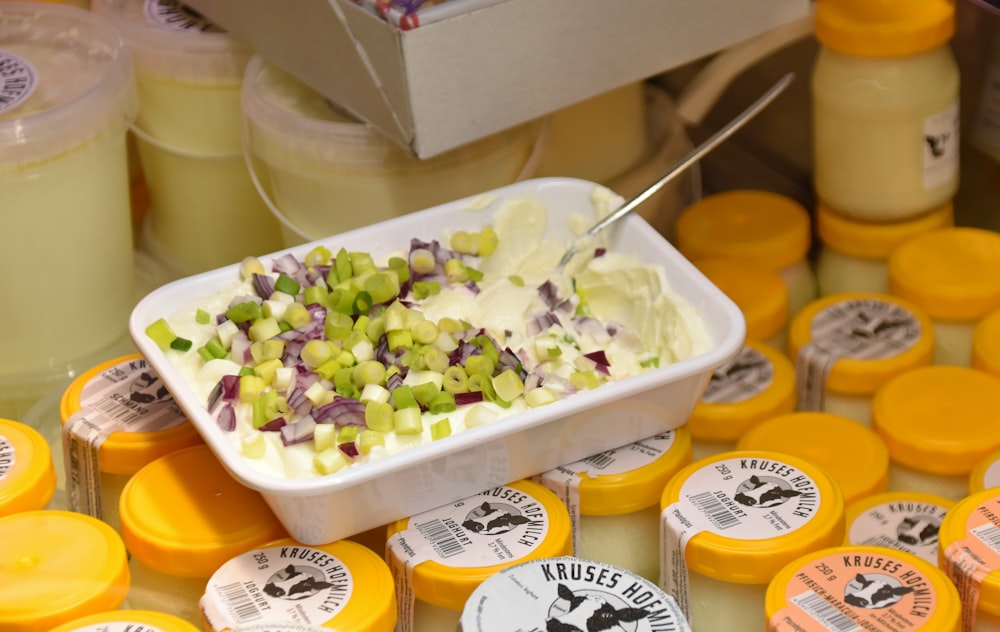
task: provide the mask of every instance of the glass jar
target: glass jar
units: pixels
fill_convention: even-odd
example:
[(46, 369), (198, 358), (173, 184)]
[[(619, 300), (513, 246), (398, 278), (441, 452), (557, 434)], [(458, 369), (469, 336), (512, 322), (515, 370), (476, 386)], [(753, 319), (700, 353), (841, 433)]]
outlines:
[(846, 530), (844, 544), (888, 547), (916, 555), (934, 565), (938, 565), (939, 531), (943, 517), (954, 504), (953, 500), (934, 494), (911, 490), (878, 493), (855, 501), (846, 505)]
[(940, 548), (939, 561), (941, 567), (958, 588), (966, 618), (971, 624), (963, 629), (973, 632), (1000, 632), (1000, 573), (994, 572), (1000, 569), (1000, 555), (995, 537), (1000, 530), (1000, 490), (989, 489), (968, 496), (957, 502), (945, 516), (940, 529)]
[(841, 543), (844, 532), (844, 504), (840, 489), (821, 468), (798, 457), (765, 451), (732, 451), (708, 457), (685, 467), (668, 482), (661, 497), (661, 587), (675, 598), (695, 632), (747, 629), (747, 622), (764, 622), (764, 598), (768, 583), (783, 566), (806, 553)]
[(1000, 487), (1000, 449), (980, 460), (970, 475), (969, 482), (969, 492), (970, 494), (995, 487)]
[(839, 293), (861, 291), (889, 294), (888, 261), (893, 250), (908, 239), (929, 231), (954, 225), (953, 205), (949, 203), (939, 208), (912, 218), (893, 222), (874, 222), (859, 220), (841, 213), (820, 201), (816, 209), (816, 227), (821, 246), (816, 261), (816, 270), (819, 294), (825, 296)]
[(802, 411), (785, 414), (763, 421), (747, 431), (737, 444), (737, 450), (764, 450), (793, 455), (823, 468), (841, 488), (845, 505), (886, 490), (889, 482), (889, 452), (883, 440), (872, 429), (845, 417), (827, 413)]
[(572, 522), (574, 555), (579, 558), (601, 562), (628, 569), (640, 576), (654, 582), (658, 579), (658, 560), (648, 552), (657, 548), (659, 539), (659, 498), (663, 488), (673, 475), (692, 460), (690, 433), (684, 426), (617, 449), (602, 452), (582, 460), (559, 467), (539, 475), (536, 480), (558, 495), (569, 510)]
[(101, 613), (85, 616), (55, 627), (48, 632), (200, 632), (200, 628), (171, 614), (139, 610), (119, 610), (111, 612)]
[(1000, 309), (996, 309), (981, 319), (976, 325), (973, 332), (972, 351), (971, 363), (972, 367), (1000, 377)]
[(291, 538), (284, 538), (255, 547), (226, 561), (209, 579), (200, 603), (207, 631), (226, 632), (242, 625), (289, 622), (312, 625), (341, 632), (392, 632), (397, 616), (393, 578), (386, 563), (380, 556), (358, 543), (344, 540), (322, 545), (305, 545)]
[(811, 74), (813, 162), (813, 179), (817, 196), (844, 214), (870, 221), (895, 221), (920, 215), (948, 202), (957, 192), (959, 143), (958, 66), (948, 43), (954, 31), (954, 6), (946, 0), (885, 0), (875, 3), (862, 0), (818, 0), (815, 9), (815, 35), (820, 45)]
[(55, 470), (50, 449), (44, 438), (32, 428), (16, 421), (0, 418), (0, 517), (20, 512), (46, 508), (54, 498), (57, 483)]
[(715, 285), (737, 304), (746, 322), (746, 340), (760, 340), (780, 350), (787, 347), (787, 327), (789, 312), (789, 297), (787, 287), (779, 273), (745, 262), (721, 258), (698, 258), (691, 261)]
[(891, 459), (889, 489), (896, 491), (925, 491), (958, 500), (967, 495), (969, 477), (974, 467), (989, 454), (1000, 447), (1000, 424), (996, 424), (996, 411), (1000, 409), (1000, 379), (971, 368), (950, 366), (931, 366), (912, 370), (894, 378), (879, 389), (873, 400), (872, 427), (885, 440)]
[(462, 612), (458, 632), (508, 632), (512, 630), (576, 630), (612, 630), (616, 629), (665, 630), (676, 632), (690, 632), (690, 628), (674, 599), (651, 582), (625, 568), (570, 556), (527, 561), (499, 571), (479, 585), (469, 598)]
[(124, 485), (141, 467), (161, 456), (183, 448), (204, 443), (202, 438), (180, 409), (159, 377), (139, 354), (132, 354), (103, 362), (78, 376), (63, 393), (60, 402), (62, 425), (63, 461), (66, 474), (66, 491), (69, 508), (96, 517), (119, 529), (118, 502)]
[(682, 211), (676, 223), (676, 244), (681, 253), (690, 259), (713, 257), (723, 257), (754, 264), (780, 273), (788, 288), (790, 318), (817, 296), (815, 276), (806, 257), (812, 242), (809, 212), (795, 200), (772, 192), (752, 190), (736, 190), (706, 196)]
[(734, 449), (741, 436), (756, 424), (775, 416), (791, 412), (796, 406), (795, 368), (784, 353), (764, 343), (748, 340), (740, 351), (730, 360), (719, 366), (712, 374), (706, 387), (686, 423), (692, 437), (693, 459), (697, 459)]
[(570, 517), (567, 509), (555, 494), (541, 485), (528, 480), (520, 480), (394, 523), (389, 528), (386, 557), (395, 579), (398, 610), (397, 629), (401, 632), (436, 632), (456, 629), (466, 601), (477, 586), (500, 570), (528, 560), (572, 554), (572, 539)]
[(796, 366), (798, 398), (797, 410), (827, 412), (849, 418), (866, 425), (871, 422), (871, 400), (878, 388), (894, 376), (931, 363), (934, 346), (934, 330), (931, 320), (923, 311), (904, 299), (885, 294), (855, 292), (826, 296), (811, 303), (792, 322), (789, 335), (789, 354)]
[(130, 581), (126, 550), (118, 533), (98, 519), (74, 512), (55, 510), (37, 510), (17, 513), (0, 518), (0, 627), (6, 632), (31, 632), (46, 630), (85, 615), (98, 613), (119, 608), (125, 600)]
[(962, 607), (958, 592), (947, 576), (936, 566), (917, 556), (901, 551), (875, 546), (848, 545), (833, 547), (804, 555), (783, 568), (769, 584), (766, 596), (767, 630), (775, 632), (788, 632), (806, 630), (865, 630), (871, 632), (959, 632), (962, 628)]
[(1000, 234), (989, 230), (969, 227), (953, 227), (934, 230), (910, 239), (894, 250), (889, 262), (889, 278), (891, 294), (907, 300), (920, 308), (933, 319), (935, 334), (934, 364), (971, 365), (974, 329), (977, 323), (1000, 306)]
[(170, 453), (141, 468), (125, 485), (120, 500), (122, 537), (129, 552), (132, 583), (128, 596), (131, 607), (175, 614), (192, 623), (200, 624), (199, 601), (212, 574), (229, 559), (265, 542), (287, 536), (286, 532), (259, 493), (239, 483), (226, 471), (207, 445), (199, 445)]

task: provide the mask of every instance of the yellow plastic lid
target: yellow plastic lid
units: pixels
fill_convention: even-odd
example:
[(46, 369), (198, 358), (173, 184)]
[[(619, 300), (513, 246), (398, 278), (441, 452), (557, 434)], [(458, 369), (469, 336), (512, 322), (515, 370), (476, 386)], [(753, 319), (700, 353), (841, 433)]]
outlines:
[[(755, 450), (723, 452), (697, 461), (684, 468), (669, 481), (661, 497), (661, 512), (683, 498), (706, 493), (718, 499), (723, 492), (729, 501), (722, 504), (742, 511), (743, 517), (730, 510), (724, 534), (708, 529), (693, 532), (684, 550), (688, 570), (722, 581), (743, 584), (765, 584), (786, 564), (810, 551), (841, 543), (844, 531), (844, 502), (840, 489), (823, 469), (801, 458), (776, 452)], [(750, 503), (757, 490), (766, 488), (784, 493), (765, 501)], [(777, 513), (786, 522), (782, 526), (773, 516)]]
[(996, 450), (980, 460), (970, 474), (969, 489), (969, 494), (1000, 486), (1000, 450)]
[[(75, 413), (96, 408), (104, 415), (127, 419), (132, 429), (114, 432), (107, 437), (98, 449), (98, 466), (101, 471), (114, 474), (132, 474), (154, 459), (179, 449), (204, 443), (201, 436), (180, 410), (156, 373), (140, 354), (130, 354), (98, 364), (73, 380), (64, 392), (60, 402), (60, 413), (63, 424)], [(145, 424), (137, 420), (145, 415)], [(144, 430), (147, 426), (155, 429)]]
[(179, 617), (170, 614), (145, 610), (118, 610), (85, 616), (55, 627), (50, 632), (115, 632), (201, 632), (200, 628)]
[(736, 356), (715, 370), (686, 424), (693, 438), (706, 441), (736, 441), (749, 429), (763, 420), (792, 411), (796, 407), (795, 369), (788, 357), (763, 342), (748, 340)]
[(872, 427), (885, 441), (893, 461), (917, 471), (946, 475), (968, 475), (981, 460), (1000, 447), (1000, 428), (996, 415), (1000, 407), (1000, 379), (972, 368), (953, 366), (937, 365), (912, 370), (889, 381), (875, 394), (872, 406)]
[(845, 511), (846, 515), (845, 545), (874, 545), (890, 547), (916, 555), (937, 566), (938, 558), (938, 532), (944, 516), (954, 504), (953, 500), (943, 496), (916, 491), (887, 491), (864, 497), (847, 504)]
[(849, 256), (874, 260), (887, 260), (895, 248), (910, 238), (936, 229), (954, 226), (954, 216), (953, 205), (949, 203), (937, 209), (910, 219), (891, 222), (865, 222), (838, 212), (821, 201), (817, 205), (816, 219), (817, 233), (824, 246)]
[[(572, 554), (571, 522), (568, 510), (556, 494), (539, 484), (528, 480), (520, 480), (419, 515), (397, 521), (389, 526), (390, 545), (395, 534), (407, 530), (409, 526), (444, 519), (455, 522), (463, 530), (462, 552), (444, 559), (439, 556), (417, 563), (413, 568), (412, 589), (416, 599), (444, 608), (461, 611), (466, 601), (478, 585), (500, 570), (528, 560)], [(502, 534), (504, 548), (511, 547), (511, 556), (496, 564), (489, 564), (484, 558), (491, 558), (489, 544)], [(515, 523), (507, 526), (491, 526), (483, 520), (487, 515), (503, 521)], [(407, 539), (409, 543), (423, 542), (417, 537)], [(388, 549), (386, 555), (396, 555)]]
[(868, 57), (887, 57), (906, 56), (933, 49), (947, 43), (955, 31), (955, 13), (953, 3), (946, 0), (817, 0), (815, 7), (815, 35), (823, 45), (843, 53)]
[(40, 510), (17, 513), (0, 519), (0, 628), (6, 632), (31, 632), (48, 629), (81, 616), (116, 609), (124, 600), (131, 584), (125, 547), (120, 536), (109, 526), (98, 519), (79, 513), (55, 510)]
[(979, 591), (977, 609), (988, 613), (995, 618), (1000, 616), (1000, 557), (994, 548), (985, 544), (980, 538), (973, 534), (973, 529), (987, 537), (987, 532), (995, 532), (1000, 526), (1000, 489), (988, 489), (960, 499), (944, 517), (939, 533), (939, 565), (948, 572), (949, 565), (956, 560), (967, 561), (963, 545), (968, 547), (970, 552), (979, 556), (985, 573), (977, 583)]
[(129, 479), (122, 492), (119, 504), (122, 536), (130, 553), (146, 566), (168, 575), (184, 577), (208, 577), (220, 566), (232, 557), (264, 542), (288, 536), (286, 532), (259, 493), (238, 483), (223, 467), (208, 446), (200, 445), (176, 451), (152, 461)]
[(840, 487), (846, 504), (888, 489), (889, 453), (884, 441), (870, 428), (845, 417), (828, 413), (803, 411), (785, 414), (764, 421), (749, 429), (737, 443), (737, 450), (766, 450), (793, 455), (804, 459), (824, 469)]
[(967, 227), (953, 227), (934, 230), (912, 238), (899, 246), (891, 255), (889, 261), (889, 284), (891, 293), (917, 305), (935, 319), (955, 321), (978, 320), (1000, 307), (1000, 234), (989, 230)]
[(971, 365), (975, 368), (1000, 377), (1000, 308), (991, 312), (977, 323), (974, 330), (973, 339)]
[(0, 418), (0, 517), (20, 512), (41, 509), (47, 504), (54, 494), (57, 484), (56, 475), (50, 448), (42, 435), (28, 425), (12, 420)]
[(800, 204), (791, 198), (771, 192), (754, 190), (736, 190), (706, 196), (687, 207), (679, 216), (675, 228), (678, 249), (688, 258), (723, 257), (750, 262), (775, 271), (793, 264), (805, 258), (811, 243), (810, 213)]
[(906, 371), (932, 363), (934, 347), (933, 323), (925, 312), (908, 301), (891, 295), (867, 292), (851, 292), (826, 296), (811, 302), (794, 317), (789, 330), (789, 356), (797, 364), (809, 359), (800, 355), (807, 344), (814, 343), (809, 348), (835, 358), (827, 374), (825, 386), (828, 391), (841, 394), (870, 395), (889, 379)]
[(701, 272), (739, 307), (745, 318), (748, 339), (765, 340), (780, 332), (787, 323), (789, 315), (789, 294), (787, 285), (781, 276), (777, 271), (741, 261), (715, 257), (717, 258), (699, 258), (691, 260)]
[[(258, 624), (305, 621), (325, 629), (391, 632), (396, 624), (397, 614), (394, 579), (388, 566), (381, 556), (360, 544), (347, 540), (319, 545), (305, 545), (289, 537), (258, 545), (228, 560), (214, 572), (208, 582), (200, 604), (208, 629), (220, 632), (251, 623)], [(252, 594), (258, 606), (257, 610), (241, 608)]]
[[(858, 626), (849, 628), (888, 632), (902, 629), (929, 632), (959, 632), (962, 628), (962, 603), (957, 589), (940, 569), (924, 559), (906, 552), (877, 546), (848, 545), (827, 548), (807, 553), (781, 569), (769, 583), (765, 597), (765, 613), (769, 623), (783, 622), (787, 627), (779, 628), (805, 630), (832, 629), (837, 621), (855, 622)], [(894, 622), (891, 627), (886, 625), (886, 620)], [(831, 615), (840, 615), (832, 622)], [(903, 616), (886, 614), (900, 612)]]

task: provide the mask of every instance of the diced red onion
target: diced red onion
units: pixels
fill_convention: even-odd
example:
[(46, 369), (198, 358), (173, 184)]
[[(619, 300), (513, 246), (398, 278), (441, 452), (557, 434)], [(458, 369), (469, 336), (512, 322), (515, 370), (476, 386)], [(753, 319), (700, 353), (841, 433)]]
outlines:
[(278, 431), (287, 425), (287, 420), (283, 416), (279, 416), (258, 427), (258, 430), (270, 432), (271, 431)]
[(536, 315), (529, 319), (526, 324), (526, 330), (529, 335), (537, 335), (545, 331), (552, 326), (561, 324), (557, 315), (551, 311)]
[(312, 417), (307, 415), (303, 417), (291, 424), (287, 424), (280, 429), (281, 438), (283, 445), (287, 446), (312, 440), (314, 436), (314, 431), (316, 424)]
[(226, 374), (228, 375), (223, 375), (220, 382), (222, 386), (222, 397), (224, 401), (229, 402), (235, 401), (239, 395), (240, 375)]
[(552, 281), (548, 279), (537, 288), (540, 297), (547, 307), (551, 309), (559, 302), (560, 298), (558, 293), (558, 289)]
[(223, 431), (230, 432), (236, 430), (236, 416), (234, 407), (230, 404), (226, 403), (221, 408), (216, 418), (217, 424)]
[(252, 278), (252, 284), (256, 292), (262, 299), (269, 299), (275, 290), (275, 279), (267, 274), (253, 273)]
[(609, 367), (609, 361), (604, 351), (602, 349), (584, 354), (584, 356), (595, 363), (595, 369), (605, 374), (610, 374)]
[(365, 404), (354, 398), (342, 397), (336, 397), (333, 401), (317, 408), (313, 411), (312, 415), (316, 423), (334, 423), (338, 425), (352, 425), (361, 427), (365, 426)]
[(343, 454), (349, 458), (353, 459), (357, 457), (360, 453), (354, 441), (338, 444), (338, 448)]
[(454, 397), (456, 405), (463, 405), (481, 402), (483, 401), (483, 393), (480, 391), (470, 391), (463, 393), (455, 393)]

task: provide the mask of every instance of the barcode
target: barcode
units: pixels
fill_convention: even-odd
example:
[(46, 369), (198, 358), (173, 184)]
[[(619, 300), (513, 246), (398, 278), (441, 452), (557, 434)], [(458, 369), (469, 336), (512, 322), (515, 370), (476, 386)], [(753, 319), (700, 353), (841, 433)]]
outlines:
[(703, 492), (689, 497), (689, 499), (713, 524), (717, 529), (724, 530), (741, 524), (739, 518), (733, 513), (711, 492)]
[(442, 521), (437, 519), (417, 525), (417, 530), (426, 538), (440, 557), (445, 559), (464, 552), (464, 548)]
[(607, 451), (587, 457), (583, 462), (595, 469), (603, 469), (613, 462), (613, 451)]
[(912, 553), (916, 552), (914, 548), (908, 546), (901, 542), (897, 539), (883, 534), (867, 537), (864, 541), (856, 543), (860, 545), (877, 546), (899, 550)]
[(218, 591), (223, 603), (227, 605), (231, 613), (238, 623), (244, 623), (260, 619), (262, 615), (251, 597), (247, 592), (245, 586), (241, 583), (235, 582), (230, 584), (219, 586)]
[(996, 553), (1000, 553), (1000, 529), (993, 525), (984, 525), (984, 526), (976, 528), (970, 530), (970, 532), (987, 545)]
[(127, 427), (141, 419), (144, 413), (131, 410), (122, 404), (111, 399), (105, 399), (91, 407), (108, 414), (111, 418)]
[(793, 597), (791, 601), (806, 613), (806, 614), (832, 632), (853, 632), (861, 629), (856, 623), (816, 593), (810, 591)]

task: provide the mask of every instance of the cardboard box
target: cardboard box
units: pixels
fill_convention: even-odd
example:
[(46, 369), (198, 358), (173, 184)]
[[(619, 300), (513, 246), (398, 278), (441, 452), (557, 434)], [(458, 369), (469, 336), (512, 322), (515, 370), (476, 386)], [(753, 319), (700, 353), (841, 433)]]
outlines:
[(429, 157), (525, 122), (631, 82), (639, 81), (702, 57), (809, 14), (810, 0), (535, 0), (449, 0), (459, 6), (463, 2), (470, 9), (406, 30), (352, 0), (187, 0), (189, 4), (324, 95), (377, 128), (420, 157)]

